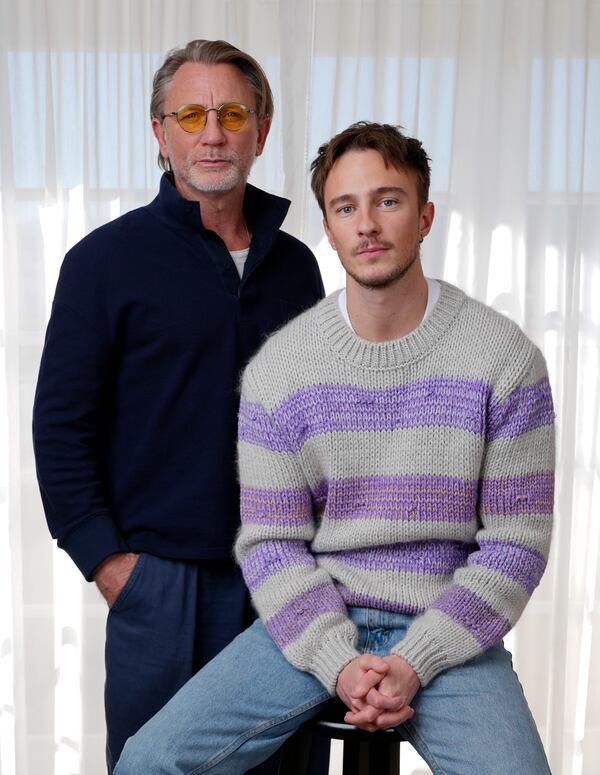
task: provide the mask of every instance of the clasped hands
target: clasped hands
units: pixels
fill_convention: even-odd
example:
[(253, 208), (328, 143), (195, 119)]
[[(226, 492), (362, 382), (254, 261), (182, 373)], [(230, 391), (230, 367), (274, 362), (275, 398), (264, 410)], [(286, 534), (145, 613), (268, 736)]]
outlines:
[(410, 719), (414, 714), (414, 710), (409, 705), (420, 686), (419, 678), (411, 666), (399, 656), (391, 655), (381, 658), (371, 654), (364, 654), (347, 664), (339, 674), (335, 692), (349, 709), (343, 720), (368, 732), (394, 727)]

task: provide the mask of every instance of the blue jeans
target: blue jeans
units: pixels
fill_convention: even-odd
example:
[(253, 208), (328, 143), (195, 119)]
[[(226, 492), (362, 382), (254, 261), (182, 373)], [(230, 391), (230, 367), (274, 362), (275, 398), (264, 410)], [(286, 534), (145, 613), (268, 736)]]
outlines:
[[(166, 706), (127, 742), (114, 775), (199, 775), (208, 771), (212, 775), (237, 775), (267, 758), (304, 722), (316, 714), (322, 704), (332, 699), (317, 679), (292, 667), (274, 644), (261, 622), (257, 621), (187, 683)], [(436, 775), (548, 775), (549, 769), (543, 747), (507, 651), (500, 643), (469, 663), (445, 671), (418, 692), (412, 703), (416, 715), (402, 727), (403, 734), (413, 745)], [(403, 637), (413, 617), (353, 607), (348, 611), (359, 630), (358, 650), (383, 656)]]

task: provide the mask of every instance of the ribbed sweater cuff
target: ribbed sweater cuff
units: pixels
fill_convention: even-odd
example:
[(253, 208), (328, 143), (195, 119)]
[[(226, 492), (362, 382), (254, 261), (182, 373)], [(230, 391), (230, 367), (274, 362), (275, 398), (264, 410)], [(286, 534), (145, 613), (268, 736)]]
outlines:
[(360, 656), (353, 643), (339, 637), (330, 639), (324, 643), (312, 660), (310, 671), (325, 687), (333, 697), (335, 695), (338, 676), (344, 667), (354, 659)]
[(411, 626), (404, 640), (392, 649), (391, 653), (400, 656), (408, 662), (417, 674), (422, 686), (426, 686), (437, 674), (450, 666), (450, 661), (433, 635), (429, 627), (420, 625), (416, 620)]
[(92, 582), (95, 569), (110, 554), (130, 551), (129, 547), (120, 534), (109, 513), (101, 513), (84, 521), (77, 529), (58, 541), (59, 546), (65, 549), (87, 580)]

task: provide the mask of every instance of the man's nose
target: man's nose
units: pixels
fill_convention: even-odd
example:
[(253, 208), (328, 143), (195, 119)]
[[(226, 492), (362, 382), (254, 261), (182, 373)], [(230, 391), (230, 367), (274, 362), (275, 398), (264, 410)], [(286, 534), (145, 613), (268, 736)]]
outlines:
[(206, 125), (201, 132), (201, 141), (205, 144), (214, 145), (218, 145), (223, 143), (225, 139), (225, 131), (218, 121), (218, 117), (216, 109), (211, 109), (207, 111)]
[(371, 208), (360, 210), (357, 225), (358, 233), (362, 236), (366, 236), (376, 234), (380, 232), (380, 225)]

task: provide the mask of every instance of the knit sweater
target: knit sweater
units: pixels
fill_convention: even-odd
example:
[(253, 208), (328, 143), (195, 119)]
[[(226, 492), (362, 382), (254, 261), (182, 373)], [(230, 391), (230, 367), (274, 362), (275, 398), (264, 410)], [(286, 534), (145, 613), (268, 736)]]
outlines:
[(38, 479), (49, 529), (89, 581), (100, 563), (113, 552), (145, 552), (167, 559), (198, 561), (231, 557), (231, 549), (239, 524), (239, 495), (235, 455), (240, 372), (268, 335), (324, 296), (317, 263), (309, 248), (279, 229), (290, 202), (247, 184), (243, 211), (253, 237), (241, 280), (223, 240), (203, 225), (199, 203), (182, 198), (168, 173), (162, 176), (159, 194), (149, 205), (133, 210), (93, 231), (69, 251), (62, 265), (44, 345), (33, 412), (33, 435)]
[(553, 506), (554, 414), (546, 367), (540, 351), (512, 321), (443, 282), (441, 296), (429, 318), (410, 334), (396, 341), (373, 343), (361, 339), (343, 322), (334, 293), (270, 338), (244, 372), (239, 420), (239, 457), (242, 525), (236, 543), (236, 555), (260, 616), (276, 644), (293, 666), (316, 676), (333, 695), (340, 670), (357, 655), (357, 630), (347, 614), (347, 605), (415, 615), (404, 639), (390, 649), (411, 664), (424, 687), (441, 671), (471, 659), (501, 640), (516, 622), (543, 573), (549, 552)]

